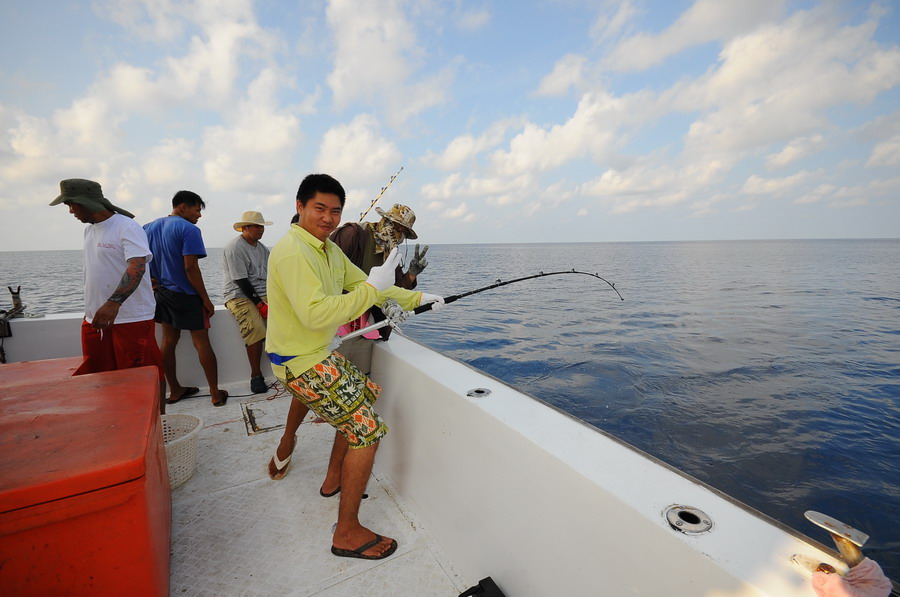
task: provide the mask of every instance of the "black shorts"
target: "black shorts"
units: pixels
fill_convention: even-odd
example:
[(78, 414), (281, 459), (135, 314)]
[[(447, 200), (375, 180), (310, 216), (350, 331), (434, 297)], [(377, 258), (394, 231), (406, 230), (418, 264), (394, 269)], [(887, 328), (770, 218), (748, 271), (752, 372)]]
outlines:
[(200, 330), (210, 328), (209, 319), (206, 315), (201, 298), (197, 295), (190, 295), (171, 290), (160, 286), (154, 292), (156, 300), (155, 322), (166, 323), (179, 330)]

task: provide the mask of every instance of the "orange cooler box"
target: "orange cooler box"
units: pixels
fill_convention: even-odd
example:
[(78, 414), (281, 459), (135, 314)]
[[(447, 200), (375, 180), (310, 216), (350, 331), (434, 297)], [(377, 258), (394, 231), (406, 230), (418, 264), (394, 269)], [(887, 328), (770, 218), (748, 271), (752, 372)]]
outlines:
[(158, 405), (158, 371), (151, 367), (73, 376), (82, 359), (74, 358), (0, 365), (0, 595), (169, 595), (169, 551), (171, 531), (171, 498)]

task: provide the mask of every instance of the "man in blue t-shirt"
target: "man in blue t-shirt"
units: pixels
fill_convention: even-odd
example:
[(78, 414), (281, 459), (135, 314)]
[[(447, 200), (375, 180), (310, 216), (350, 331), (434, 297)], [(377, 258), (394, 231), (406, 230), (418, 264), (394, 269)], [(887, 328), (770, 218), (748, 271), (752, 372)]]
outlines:
[(200, 230), (196, 225), (206, 204), (198, 194), (183, 190), (176, 193), (172, 200), (173, 210), (171, 214), (144, 225), (153, 257), (150, 263), (150, 271), (156, 302), (155, 320), (163, 326), (161, 349), (166, 378), (171, 392), (166, 402), (170, 404), (199, 393), (198, 387), (182, 387), (177, 379), (175, 351), (182, 330), (189, 330), (208, 383), (213, 406), (225, 406), (228, 393), (218, 388), (217, 361), (208, 336), (209, 320), (216, 311), (206, 291), (198, 261), (207, 255)]

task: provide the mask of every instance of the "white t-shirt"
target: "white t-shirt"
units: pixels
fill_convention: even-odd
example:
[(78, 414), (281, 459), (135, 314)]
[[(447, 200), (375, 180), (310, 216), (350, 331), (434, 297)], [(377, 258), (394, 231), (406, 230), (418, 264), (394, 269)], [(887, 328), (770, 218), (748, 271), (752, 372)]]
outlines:
[[(131, 218), (116, 213), (107, 220), (86, 226), (84, 236), (84, 282), (85, 318), (90, 322), (98, 309), (104, 304), (118, 287), (127, 268), (127, 260), (136, 257), (146, 257), (148, 264), (152, 257), (146, 234), (142, 227)], [(137, 289), (124, 301), (115, 320), (116, 324), (144, 321), (154, 318), (156, 305), (148, 267)]]

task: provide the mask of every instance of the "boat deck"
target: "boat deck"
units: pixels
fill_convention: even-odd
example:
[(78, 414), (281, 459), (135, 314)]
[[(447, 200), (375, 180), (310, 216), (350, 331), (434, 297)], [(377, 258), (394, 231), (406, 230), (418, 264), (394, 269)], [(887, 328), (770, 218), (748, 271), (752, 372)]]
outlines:
[(262, 595), (307, 596), (455, 596), (466, 588), (434, 540), (395, 495), (372, 476), (360, 514), (363, 525), (398, 540), (398, 550), (386, 560), (374, 561), (336, 557), (330, 553), (332, 527), (337, 519), (339, 497), (323, 498), (319, 494), (335, 432), (328, 424), (315, 422), (311, 412), (301, 426), (289, 473), (282, 481), (271, 481), (265, 469), (282, 432), (290, 398), (278, 385), (266, 394), (250, 394), (247, 382), (220, 386), (231, 394), (226, 406), (214, 409), (206, 392), (167, 406), (168, 414), (183, 413), (199, 416), (205, 424), (198, 441), (196, 470), (190, 479), (172, 492), (173, 512), (171, 559), (171, 595), (184, 596)]

